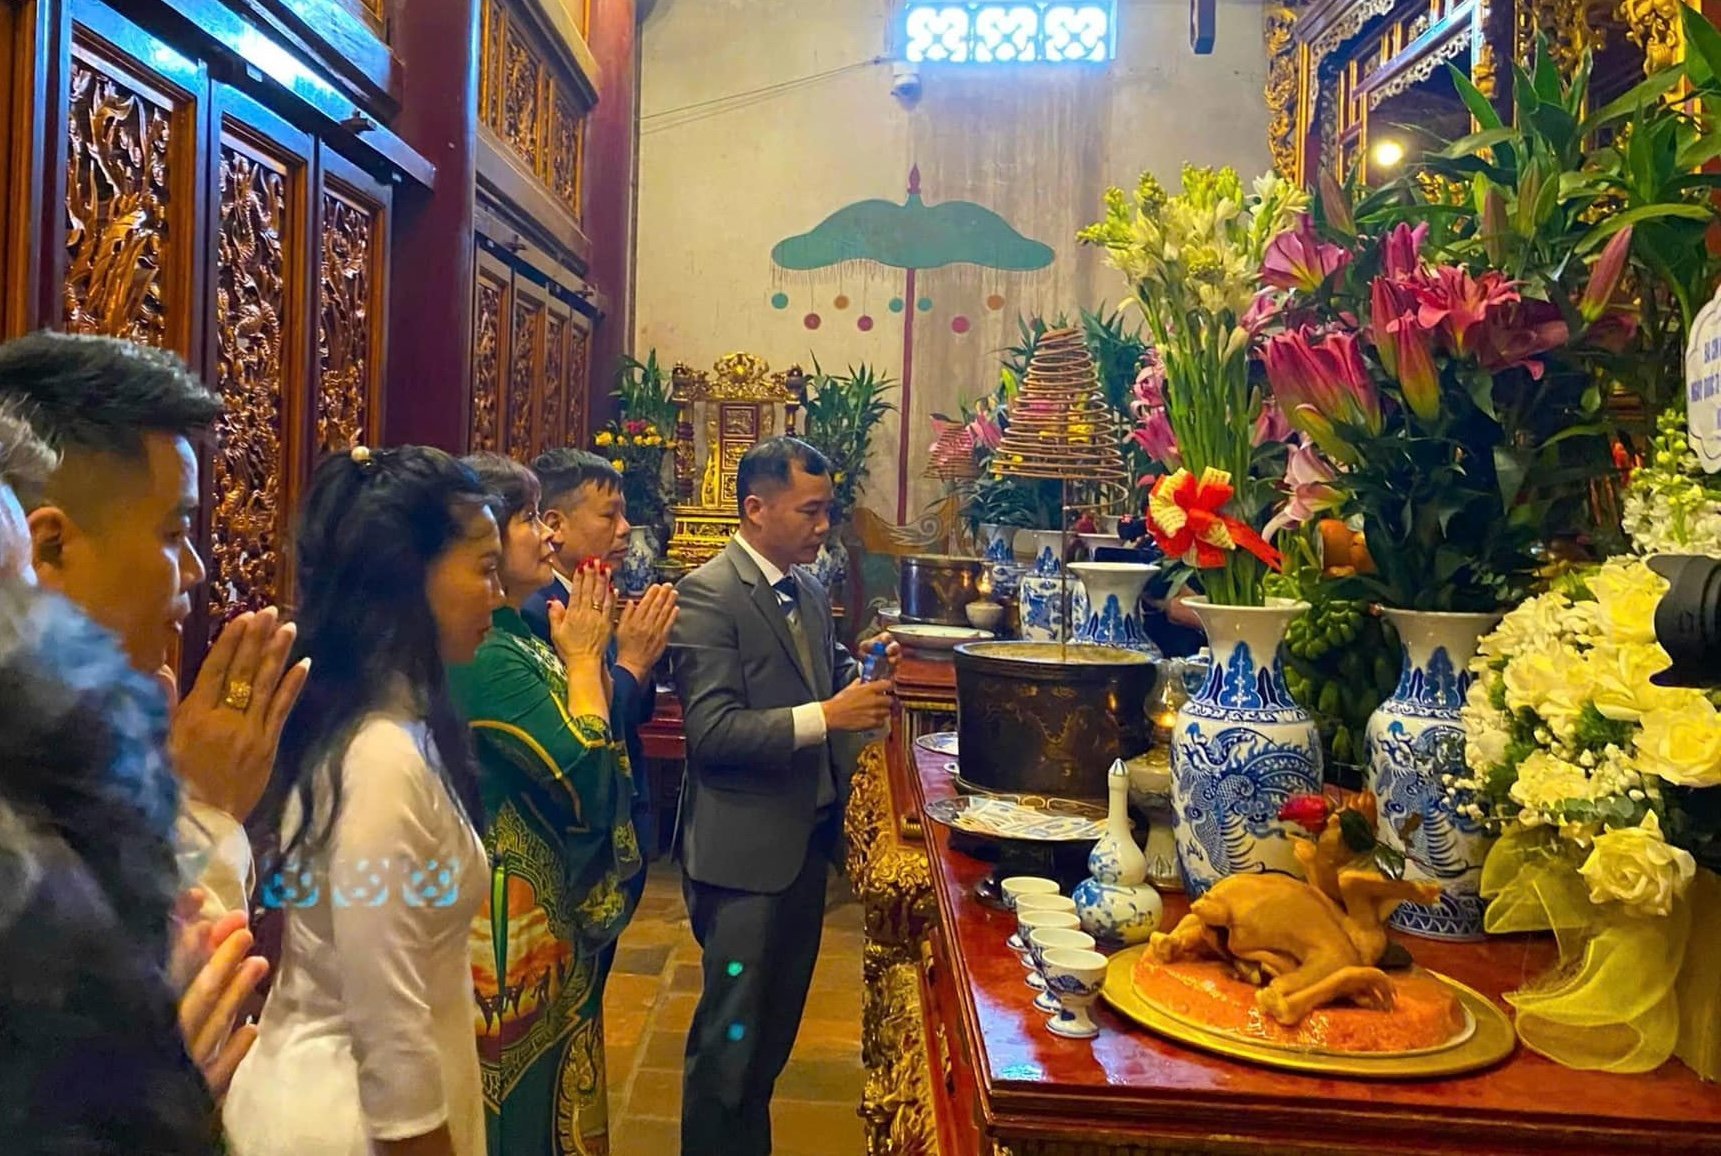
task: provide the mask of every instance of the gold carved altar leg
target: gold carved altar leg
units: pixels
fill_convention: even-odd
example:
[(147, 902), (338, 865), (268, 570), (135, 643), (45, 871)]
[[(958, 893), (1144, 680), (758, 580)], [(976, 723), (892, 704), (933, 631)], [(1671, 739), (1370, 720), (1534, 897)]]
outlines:
[(846, 814), (849, 876), (863, 904), (865, 932), (862, 1055), (868, 1073), (860, 1111), (866, 1122), (868, 1156), (930, 1156), (940, 1151), (929, 1088), (929, 1068), (923, 1030), (919, 983), (919, 944), (934, 916), (928, 863), (924, 852), (899, 840), (899, 821), (892, 807), (884, 745), (876, 741), (861, 753)]

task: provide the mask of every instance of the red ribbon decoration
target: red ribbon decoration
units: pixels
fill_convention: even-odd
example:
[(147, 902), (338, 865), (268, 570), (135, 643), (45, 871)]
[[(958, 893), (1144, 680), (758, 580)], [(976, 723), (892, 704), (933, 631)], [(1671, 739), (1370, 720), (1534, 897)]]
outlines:
[(1160, 478), (1153, 486), (1148, 503), (1149, 528), (1160, 549), (1169, 557), (1181, 558), (1199, 569), (1216, 569), (1225, 566), (1229, 551), (1241, 547), (1275, 571), (1281, 569), (1281, 554), (1245, 522), (1219, 512), (1236, 494), (1227, 472), (1210, 468), (1198, 479), (1185, 468)]

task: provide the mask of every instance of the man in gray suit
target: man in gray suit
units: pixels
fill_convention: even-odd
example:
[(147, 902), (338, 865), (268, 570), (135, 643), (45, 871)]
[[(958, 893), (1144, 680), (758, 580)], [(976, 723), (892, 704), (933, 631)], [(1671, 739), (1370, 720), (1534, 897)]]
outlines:
[[(814, 560), (830, 529), (831, 478), (828, 462), (815, 448), (784, 436), (755, 444), (738, 465), (741, 529), (720, 554), (677, 585), (681, 614), (671, 642), (674, 677), (685, 720), (687, 767), (679, 820), (684, 893), (694, 934), (703, 951), (703, 989), (686, 1044), (681, 1149), (688, 1156), (763, 1156), (771, 1151), (770, 1096), (797, 1034), (819, 948), (828, 868), (838, 852), (850, 770), (833, 755), (831, 738), (880, 728), (889, 718), (891, 685), (886, 677), (863, 683), (858, 664), (835, 636), (827, 593), (804, 565)], [(891, 642), (888, 662), (894, 670), (898, 648)]]

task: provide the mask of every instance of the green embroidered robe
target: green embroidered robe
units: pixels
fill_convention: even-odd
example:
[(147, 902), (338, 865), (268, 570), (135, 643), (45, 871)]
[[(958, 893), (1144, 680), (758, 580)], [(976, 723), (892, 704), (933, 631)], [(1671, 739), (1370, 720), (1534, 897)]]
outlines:
[(632, 914), (643, 878), (641, 854), (629, 813), (634, 790), (624, 747), (603, 717), (568, 715), (566, 671), (557, 655), (533, 635), (517, 611), (505, 608), (495, 613), (492, 630), (471, 665), (451, 671), (452, 690), (474, 734), (487, 827), (484, 838), (491, 862), (491, 888), (471, 934), (474, 1004), (491, 1156), (590, 1155), (608, 1152), (602, 1001), (613, 945)]

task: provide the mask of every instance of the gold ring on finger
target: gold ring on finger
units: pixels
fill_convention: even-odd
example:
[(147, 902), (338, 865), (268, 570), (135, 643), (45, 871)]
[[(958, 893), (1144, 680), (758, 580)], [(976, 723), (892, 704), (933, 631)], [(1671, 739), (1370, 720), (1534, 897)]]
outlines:
[(250, 681), (243, 679), (232, 679), (227, 684), (222, 700), (224, 706), (240, 712), (245, 712), (251, 703), (253, 695), (253, 687)]

